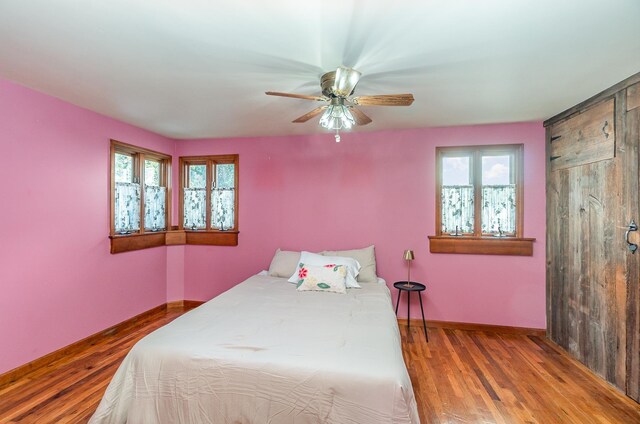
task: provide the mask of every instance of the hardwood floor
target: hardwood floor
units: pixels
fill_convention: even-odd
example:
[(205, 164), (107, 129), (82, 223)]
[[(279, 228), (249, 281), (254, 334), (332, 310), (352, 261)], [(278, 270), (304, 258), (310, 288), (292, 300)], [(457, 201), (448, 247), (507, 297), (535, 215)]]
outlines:
[(422, 326), (412, 325), (408, 332), (406, 325), (401, 325), (405, 361), (413, 383), (422, 424), (483, 423), (515, 423), (566, 424), (640, 423), (640, 406), (600, 379), (544, 338), (533, 336), (440, 328), (429, 328), (429, 343), (426, 344)]
[[(594, 376), (541, 337), (437, 328), (429, 328), (429, 343), (425, 342), (422, 327), (412, 326), (408, 332), (405, 325), (400, 325), (406, 362), (413, 382), (422, 423), (505, 423), (581, 423), (640, 423), (640, 406)], [(85, 423), (93, 413), (118, 365), (137, 340), (180, 315), (182, 310), (172, 309), (155, 313), (139, 323), (138, 328), (109, 335), (80, 354), (57, 361), (44, 368), (35, 370), (0, 390), (0, 423)]]
[(161, 310), (138, 322), (136, 328), (114, 333), (105, 337), (102, 341), (93, 344), (82, 353), (52, 363), (46, 367), (34, 370), (15, 382), (0, 389), (0, 423), (36, 423), (41, 424), (58, 423), (86, 423), (94, 412), (118, 366), (132, 346), (145, 335), (175, 319), (188, 309), (172, 308), (168, 310)]

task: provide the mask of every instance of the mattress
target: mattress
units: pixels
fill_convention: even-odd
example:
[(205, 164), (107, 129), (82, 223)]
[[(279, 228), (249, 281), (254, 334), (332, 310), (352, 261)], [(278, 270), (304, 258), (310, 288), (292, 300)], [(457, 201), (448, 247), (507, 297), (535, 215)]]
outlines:
[(359, 289), (349, 289), (347, 294), (320, 292), (298, 292), (295, 285), (282, 278), (256, 275), (145, 337), (132, 348), (117, 371), (90, 423), (340, 423), (419, 423), (413, 389), (402, 355), (400, 336), (388, 289), (385, 284), (366, 283)]

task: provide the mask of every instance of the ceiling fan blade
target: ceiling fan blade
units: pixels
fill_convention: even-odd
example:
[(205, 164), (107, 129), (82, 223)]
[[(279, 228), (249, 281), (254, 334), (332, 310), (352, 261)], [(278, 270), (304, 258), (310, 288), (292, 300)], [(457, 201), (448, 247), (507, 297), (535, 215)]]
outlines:
[(323, 112), (329, 106), (321, 106), (299, 117), (293, 121), (291, 122), (296, 123), (303, 123), (316, 116)]
[(357, 125), (366, 125), (372, 122), (371, 118), (370, 118), (364, 113), (358, 109), (357, 109), (353, 107), (349, 109), (356, 122)]
[(335, 80), (333, 86), (333, 92), (336, 96), (343, 97), (347, 97), (352, 93), (360, 78), (361, 73), (353, 69), (341, 66), (337, 68), (335, 75)]
[(273, 96), (287, 97), (294, 98), (310, 100), (319, 101), (325, 101), (326, 99), (325, 97), (317, 96), (312, 96), (299, 94), (289, 93), (277, 92), (267, 91), (269, 92), (265, 92), (265, 94)]
[(390, 95), (381, 95), (361, 96), (355, 97), (350, 100), (353, 103), (357, 105), (370, 106), (408, 106), (412, 104), (414, 100), (413, 94), (392, 94)]

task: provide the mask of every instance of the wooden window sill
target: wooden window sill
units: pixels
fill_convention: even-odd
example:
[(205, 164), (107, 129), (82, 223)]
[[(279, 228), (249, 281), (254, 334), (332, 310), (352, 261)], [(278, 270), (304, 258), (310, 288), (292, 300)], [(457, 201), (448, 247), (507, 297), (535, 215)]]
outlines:
[(520, 238), (508, 237), (500, 238), (496, 237), (448, 236), (429, 236), (431, 254), (432, 253), (469, 254), (502, 255), (533, 256), (533, 244), (536, 238)]
[(185, 230), (186, 244), (195, 245), (211, 245), (232, 246), (236, 246), (238, 243), (238, 231), (225, 231)]
[(239, 231), (212, 231), (170, 230), (172, 231), (151, 232), (140, 234), (115, 235), (110, 236), (111, 254), (169, 245), (205, 245), (234, 246), (238, 246), (238, 237)]

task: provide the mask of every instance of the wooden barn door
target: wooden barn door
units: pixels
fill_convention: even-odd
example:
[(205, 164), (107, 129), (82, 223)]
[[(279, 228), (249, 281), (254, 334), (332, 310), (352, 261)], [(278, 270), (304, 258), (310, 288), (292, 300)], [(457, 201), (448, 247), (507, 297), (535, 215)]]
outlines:
[[(640, 248), (631, 259), (627, 256), (629, 269), (635, 272), (630, 272), (627, 301), (627, 375), (626, 394), (640, 403), (640, 269)], [(632, 172), (636, 172), (640, 179), (639, 161), (640, 145), (640, 82), (626, 88), (625, 105), (626, 112), (624, 126), (625, 145), (629, 147), (632, 155), (635, 155), (635, 169), (630, 165)], [(634, 186), (629, 184), (627, 190), (634, 190), (637, 197), (631, 200), (635, 202), (636, 223), (640, 218), (637, 214), (640, 213), (640, 181), (636, 177)], [(632, 241), (640, 246), (639, 236)]]
[(626, 108), (626, 92), (623, 90), (581, 109), (573, 111), (547, 128), (547, 303), (548, 337), (568, 351), (592, 370), (637, 400), (638, 388), (630, 390), (627, 385), (631, 373), (638, 372), (637, 329), (637, 312), (630, 315), (630, 310), (637, 309), (637, 301), (632, 293), (638, 290), (638, 269), (640, 253), (632, 254), (625, 240), (625, 233), (632, 218), (638, 223), (638, 139), (629, 136)]

